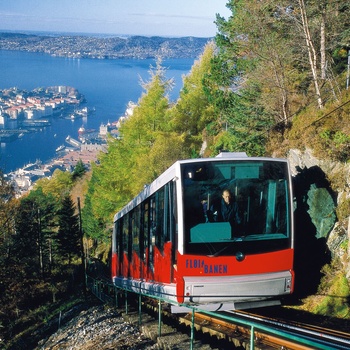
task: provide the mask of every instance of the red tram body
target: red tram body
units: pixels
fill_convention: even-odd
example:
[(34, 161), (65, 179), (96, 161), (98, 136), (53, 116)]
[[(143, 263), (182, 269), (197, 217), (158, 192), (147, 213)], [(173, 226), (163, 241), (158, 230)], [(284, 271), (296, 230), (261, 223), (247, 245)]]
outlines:
[[(293, 230), (293, 208), (291, 178), (288, 162), (283, 159), (248, 157), (243, 153), (222, 153), (217, 157), (178, 161), (148, 186), (124, 208), (115, 215), (112, 242), (112, 280), (115, 285), (135, 292), (162, 298), (173, 304), (173, 312), (181, 312), (186, 305), (199, 305), (199, 308), (211, 310), (239, 309), (276, 304), (284, 296), (292, 293), (294, 281), (293, 262), (294, 237)], [(224, 210), (223, 192), (232, 194), (230, 208), (234, 207), (235, 219), (219, 220), (218, 210)]]

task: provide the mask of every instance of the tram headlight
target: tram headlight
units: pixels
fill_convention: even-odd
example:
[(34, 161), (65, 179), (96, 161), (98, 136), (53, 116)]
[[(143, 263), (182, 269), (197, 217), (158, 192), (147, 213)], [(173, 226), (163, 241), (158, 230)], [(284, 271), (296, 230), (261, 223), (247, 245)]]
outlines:
[(237, 252), (235, 256), (236, 256), (236, 260), (239, 262), (243, 261), (245, 258), (245, 257), (244, 253), (240, 252)]

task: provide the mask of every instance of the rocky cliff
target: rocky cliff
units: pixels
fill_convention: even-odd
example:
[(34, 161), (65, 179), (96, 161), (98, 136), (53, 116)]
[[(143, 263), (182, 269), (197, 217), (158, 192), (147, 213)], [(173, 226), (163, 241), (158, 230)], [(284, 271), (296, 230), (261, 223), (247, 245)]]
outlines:
[(350, 230), (350, 168), (349, 164), (336, 162), (324, 159), (317, 159), (313, 154), (311, 149), (307, 148), (303, 151), (291, 148), (288, 157), (293, 173), (295, 204), (296, 246), (296, 273), (302, 274), (301, 281), (308, 284), (315, 283), (313, 287), (316, 290), (322, 276), (320, 272), (323, 266), (333, 260), (339, 260), (347, 279), (350, 280), (349, 246)]

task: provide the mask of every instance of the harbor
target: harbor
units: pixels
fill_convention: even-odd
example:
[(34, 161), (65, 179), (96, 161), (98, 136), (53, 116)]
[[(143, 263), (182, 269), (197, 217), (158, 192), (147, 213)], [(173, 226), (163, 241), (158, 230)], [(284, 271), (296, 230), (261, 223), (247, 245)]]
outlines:
[[(72, 172), (80, 160), (89, 171), (92, 163), (96, 163), (101, 152), (107, 152), (107, 139), (108, 135), (118, 138), (118, 130), (120, 126), (126, 119), (132, 115), (136, 104), (130, 100), (123, 116), (119, 117), (117, 121), (105, 124), (101, 123), (99, 129), (86, 129), (83, 124), (75, 130), (74, 137), (70, 135), (65, 136), (64, 142), (55, 148), (55, 156), (46, 162), (39, 161), (39, 159), (16, 170), (5, 174), (5, 178), (12, 183), (18, 197), (31, 190), (34, 184), (38, 179), (46, 177), (48, 178), (52, 177), (55, 170), (67, 171)], [(51, 139), (57, 138), (56, 132)]]
[(19, 137), (23, 136), (24, 132), (38, 132), (51, 125), (51, 119), (57, 117), (70, 118), (87, 118), (90, 112), (87, 106), (80, 108), (80, 105), (86, 101), (84, 96), (75, 88), (66, 86), (51, 86), (53, 87), (39, 88), (29, 91), (23, 90), (15, 87), (13, 88), (0, 90), (0, 143), (14, 142)]
[(81, 141), (68, 135), (65, 140), (65, 143), (56, 148), (56, 156), (44, 164), (39, 159), (5, 175), (5, 178), (13, 184), (18, 197), (29, 191), (38, 179), (46, 177), (52, 177), (54, 171), (58, 169), (62, 171), (73, 171), (76, 164), (80, 161), (82, 161), (88, 171), (91, 167), (91, 163), (97, 162), (99, 154), (107, 151), (106, 131), (111, 132), (116, 131), (114, 128), (106, 129), (105, 125), (101, 124), (100, 129), (95, 138), (87, 139)]

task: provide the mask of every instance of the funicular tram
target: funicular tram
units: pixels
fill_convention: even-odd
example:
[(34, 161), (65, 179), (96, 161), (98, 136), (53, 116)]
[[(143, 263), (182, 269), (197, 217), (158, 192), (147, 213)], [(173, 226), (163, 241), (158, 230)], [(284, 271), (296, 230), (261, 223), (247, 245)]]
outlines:
[[(292, 293), (294, 280), (293, 263), (293, 211), (291, 178), (288, 162), (284, 159), (249, 157), (244, 153), (221, 153), (217, 157), (177, 161), (119, 212), (115, 214), (112, 241), (112, 280), (114, 285), (133, 291), (166, 299), (174, 303), (173, 312), (181, 312), (181, 306), (189, 304), (210, 310), (241, 309), (276, 304), (284, 296)], [(231, 215), (220, 215), (226, 204), (226, 211), (231, 211)], [(225, 195), (230, 197), (231, 206), (225, 202)]]

